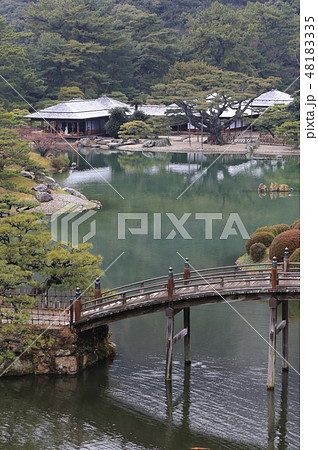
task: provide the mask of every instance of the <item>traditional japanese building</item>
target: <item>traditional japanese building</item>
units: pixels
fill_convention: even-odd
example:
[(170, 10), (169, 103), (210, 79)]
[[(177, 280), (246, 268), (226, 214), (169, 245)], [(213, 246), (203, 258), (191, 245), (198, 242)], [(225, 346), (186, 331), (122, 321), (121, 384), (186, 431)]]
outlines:
[[(101, 135), (105, 134), (105, 124), (109, 119), (112, 109), (117, 107), (126, 108), (129, 114), (133, 113), (134, 109), (129, 105), (106, 96), (103, 96), (97, 99), (91, 99), (87, 100), (78, 98), (63, 102), (31, 114), (25, 116), (33, 121), (40, 121), (42, 130), (52, 133), (59, 133), (67, 137), (75, 137), (97, 135)], [(287, 105), (294, 100), (289, 94), (273, 89), (255, 98), (244, 113), (245, 117), (256, 118), (267, 108), (276, 104), (283, 104)], [(149, 116), (164, 117), (168, 111), (178, 109), (177, 105), (173, 104), (167, 106), (161, 105), (142, 105), (137, 108)], [(191, 132), (201, 132), (186, 121), (181, 118), (180, 123), (172, 127), (175, 132), (186, 132), (190, 129)], [(235, 121), (226, 131), (238, 131), (247, 127), (243, 118)], [(227, 108), (220, 117), (226, 119), (235, 116), (235, 109)], [(214, 93), (207, 97), (207, 102), (215, 95)]]
[[(244, 113), (245, 118), (257, 119), (266, 109), (275, 105), (275, 104), (286, 105), (290, 104), (294, 99), (288, 94), (284, 92), (274, 89), (273, 89), (262, 94), (254, 99)], [(244, 130), (247, 126), (244, 119), (242, 118), (234, 121), (229, 128), (225, 130), (226, 132), (235, 131), (239, 131)], [(235, 109), (228, 108), (224, 111), (220, 117), (226, 119), (233, 117), (235, 114)]]
[(130, 109), (129, 105), (105, 96), (99, 98), (87, 100), (79, 98), (75, 98), (71, 100), (62, 102), (58, 104), (25, 116), (33, 121), (41, 121), (41, 129), (49, 132), (62, 134), (65, 136), (74, 137), (104, 134), (104, 126), (110, 115), (110, 111), (114, 108), (119, 107), (125, 107)]

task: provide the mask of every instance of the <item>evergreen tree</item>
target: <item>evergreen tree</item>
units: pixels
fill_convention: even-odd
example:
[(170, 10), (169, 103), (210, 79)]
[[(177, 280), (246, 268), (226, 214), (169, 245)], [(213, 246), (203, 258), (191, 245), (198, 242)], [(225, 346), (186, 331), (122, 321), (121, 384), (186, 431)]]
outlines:
[[(209, 133), (209, 143), (222, 144), (221, 132), (237, 120), (244, 118), (244, 113), (249, 107), (254, 98), (269, 89), (278, 80), (274, 78), (262, 79), (235, 72), (223, 71), (215, 67), (202, 63), (191, 62), (188, 69), (187, 63), (177, 63), (165, 79), (166, 83), (160, 84), (154, 87), (153, 96), (162, 102), (163, 101), (167, 104), (174, 103), (179, 107), (179, 111), (185, 115), (187, 121), (198, 128), (204, 127), (205, 131)], [(224, 112), (232, 111), (231, 117), (224, 117)]]
[(180, 54), (177, 38), (177, 35), (175, 31), (164, 27), (162, 21), (158, 18), (156, 14), (150, 14), (143, 11), (139, 10), (133, 6), (125, 4), (120, 4), (115, 7), (113, 11), (113, 23), (116, 30), (121, 32), (132, 44), (133, 47), (132, 52), (134, 68), (133, 78), (135, 89), (139, 92), (149, 92), (151, 86), (159, 81), (168, 70), (170, 65), (174, 63), (179, 58)]
[(106, 122), (105, 126), (105, 130), (108, 135), (115, 138), (118, 138), (118, 133), (120, 129), (121, 125), (122, 125), (128, 121), (128, 117), (127, 114), (128, 110), (129, 109), (125, 108), (115, 107), (117, 108), (113, 108), (110, 112), (110, 117), (108, 121)]
[[(103, 16), (98, 8), (98, 2), (91, 0), (66, 0), (61, 4), (59, 0), (38, 0), (38, 3), (31, 3), (27, 12), (27, 27), (34, 34), (30, 46), (30, 51), (36, 68), (46, 82), (50, 95), (57, 95), (60, 87), (77, 85), (88, 96), (95, 96), (111, 90), (119, 90), (127, 79), (127, 74), (131, 68), (131, 46), (122, 34), (115, 31), (110, 16)], [(128, 82), (126, 88), (130, 88)]]
[[(10, 282), (16, 285), (25, 284), (48, 291), (52, 286), (66, 288), (75, 288), (79, 286), (88, 286), (90, 282), (100, 274), (99, 266), (102, 258), (89, 253), (90, 244), (80, 244), (78, 248), (51, 241), (51, 236), (47, 229), (46, 222), (42, 220), (43, 214), (23, 212), (17, 215), (0, 219), (0, 261), (4, 271), (0, 276), (0, 288), (2, 292), (7, 289)], [(12, 276), (16, 272), (18, 280), (12, 281)], [(37, 281), (40, 274), (42, 281)]]
[[(30, 64), (22, 44), (20, 40), (28, 38), (29, 34), (16, 32), (13, 27), (6, 24), (5, 18), (0, 16), (0, 73), (2, 76), (0, 79), (0, 103), (6, 106), (13, 105), (21, 105), (25, 106), (25, 101), (8, 85), (10, 84), (24, 97), (26, 97), (28, 101), (32, 102), (41, 97), (44, 91), (43, 84), (35, 75), (34, 71), (30, 69)], [(7, 80), (9, 84), (4, 81)]]

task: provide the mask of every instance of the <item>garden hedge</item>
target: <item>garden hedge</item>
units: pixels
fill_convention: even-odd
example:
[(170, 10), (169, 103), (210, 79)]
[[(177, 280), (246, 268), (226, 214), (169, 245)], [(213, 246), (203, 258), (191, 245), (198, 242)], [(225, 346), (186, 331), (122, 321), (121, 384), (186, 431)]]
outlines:
[(291, 228), (286, 224), (276, 224), (278, 225), (266, 226), (262, 227), (257, 229), (255, 232), (269, 232), (273, 234), (274, 236), (274, 237), (282, 232), (289, 230)]
[(300, 262), (300, 248), (297, 248), (292, 254), (290, 257), (290, 262)]
[(266, 247), (263, 243), (259, 242), (255, 242), (250, 248), (250, 255), (253, 262), (260, 262), (264, 257), (266, 253)]
[(245, 245), (246, 251), (249, 255), (251, 246), (255, 243), (261, 243), (265, 245), (265, 247), (269, 247), (271, 244), (274, 238), (274, 234), (267, 232), (263, 231), (265, 232), (257, 232), (253, 233), (249, 239), (247, 241)]
[(272, 259), (275, 255), (278, 262), (283, 260), (284, 251), (287, 246), (290, 254), (300, 247), (300, 230), (289, 230), (284, 232), (283, 232), (276, 236), (272, 242), (269, 249), (269, 258)]
[[(299, 227), (300, 221), (300, 219), (295, 220), (290, 226), (290, 229), (294, 229), (297, 225)], [(299, 228), (295, 228), (298, 229), (299, 229)]]

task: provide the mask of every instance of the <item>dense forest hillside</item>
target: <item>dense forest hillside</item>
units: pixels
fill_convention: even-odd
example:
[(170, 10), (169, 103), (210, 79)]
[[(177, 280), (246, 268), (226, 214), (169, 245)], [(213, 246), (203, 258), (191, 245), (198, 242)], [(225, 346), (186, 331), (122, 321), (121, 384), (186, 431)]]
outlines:
[[(275, 77), (275, 88), (284, 89), (297, 78), (299, 69), (298, 47), (299, 39), (299, 0), (248, 1), (244, 0), (224, 0), (217, 2), (209, 0), (79, 0), (0, 0), (0, 73), (29, 101), (39, 107), (56, 100), (62, 87), (78, 87), (87, 98), (104, 94), (127, 97), (130, 101), (137, 98), (151, 97), (154, 86), (165, 81), (165, 76), (175, 63), (185, 63), (203, 62), (220, 69), (265, 79)], [(0, 101), (5, 107), (22, 105), (23, 101), (0, 79)]]

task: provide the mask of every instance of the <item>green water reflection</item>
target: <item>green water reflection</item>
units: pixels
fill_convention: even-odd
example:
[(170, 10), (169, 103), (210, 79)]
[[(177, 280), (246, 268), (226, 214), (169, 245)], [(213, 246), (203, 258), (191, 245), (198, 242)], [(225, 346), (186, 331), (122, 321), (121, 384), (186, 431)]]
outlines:
[[(245, 242), (240, 233), (229, 236), (227, 240), (220, 239), (231, 213), (237, 213), (249, 234), (264, 224), (291, 223), (299, 216), (299, 160), (258, 160), (250, 161), (243, 158), (223, 156), (215, 161), (216, 156), (209, 156), (186, 154), (152, 154), (148, 152), (146, 157), (142, 154), (113, 154), (109, 155), (89, 153), (86, 157), (96, 170), (77, 171), (59, 181), (66, 185), (77, 188), (89, 198), (100, 200), (104, 208), (96, 213), (97, 231), (96, 236), (90, 240), (94, 246), (94, 251), (103, 254), (105, 269), (120, 253), (125, 252), (118, 265), (105, 282), (112, 286), (166, 273), (171, 264), (177, 272), (183, 269), (183, 264), (177, 252), (189, 257), (194, 267), (199, 268), (233, 264), (239, 255), (243, 253)], [(147, 213), (148, 235), (133, 235), (128, 231), (128, 227), (140, 227), (140, 221), (129, 221), (126, 225), (126, 240), (118, 240), (118, 213)], [(294, 190), (290, 196), (273, 199), (269, 196), (262, 198), (258, 195), (257, 188), (260, 181), (268, 185), (273, 181), (289, 184)], [(184, 225), (191, 239), (185, 239), (177, 232), (175, 239), (165, 239), (174, 227), (166, 213), (172, 213), (179, 219), (186, 213), (191, 214)], [(222, 219), (214, 220), (212, 239), (205, 240), (205, 224), (203, 220), (195, 219), (195, 214), (209, 213), (222, 214)], [(161, 213), (162, 239), (154, 239), (154, 213)], [(89, 223), (84, 223), (80, 231), (83, 237), (89, 230)], [(107, 183), (111, 184), (124, 198), (123, 200)], [(180, 195), (196, 179), (198, 180), (178, 199)]]

